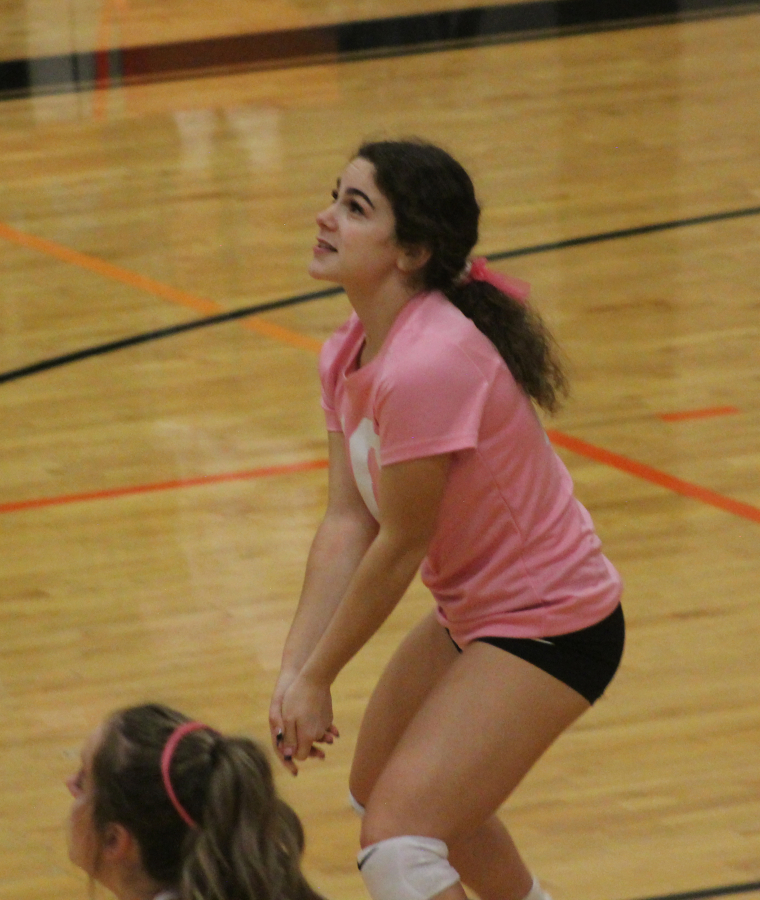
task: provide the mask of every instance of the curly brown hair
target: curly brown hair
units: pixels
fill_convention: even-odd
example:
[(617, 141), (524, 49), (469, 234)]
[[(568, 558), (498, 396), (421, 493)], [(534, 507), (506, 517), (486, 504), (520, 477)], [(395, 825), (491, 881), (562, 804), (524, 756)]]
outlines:
[(556, 342), (538, 313), (528, 305), (513, 299), (486, 282), (462, 280), (469, 254), (477, 242), (480, 210), (471, 178), (461, 164), (440, 147), (416, 138), (403, 140), (366, 142), (355, 154), (373, 164), (376, 186), (389, 201), (394, 212), (396, 241), (405, 248), (425, 247), (431, 254), (421, 274), (423, 288), (440, 290), (492, 341), (518, 383), (537, 404), (549, 412), (555, 412), (567, 390), (567, 381)]

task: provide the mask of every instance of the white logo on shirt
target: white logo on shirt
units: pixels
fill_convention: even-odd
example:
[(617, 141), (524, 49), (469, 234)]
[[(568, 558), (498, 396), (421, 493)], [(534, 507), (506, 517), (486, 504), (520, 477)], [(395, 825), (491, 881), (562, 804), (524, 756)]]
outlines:
[(370, 469), (370, 454), (374, 454), (374, 463), (379, 468), (380, 439), (374, 430), (372, 420), (364, 417), (350, 437), (349, 442), (350, 458), (356, 484), (363, 499), (372, 515), (379, 521), (379, 508), (374, 494)]

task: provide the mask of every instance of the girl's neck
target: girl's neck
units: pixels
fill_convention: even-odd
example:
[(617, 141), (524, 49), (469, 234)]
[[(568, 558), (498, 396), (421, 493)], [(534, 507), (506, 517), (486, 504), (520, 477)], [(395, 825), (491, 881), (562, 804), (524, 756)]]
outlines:
[(117, 879), (110, 883), (103, 879), (103, 884), (120, 900), (174, 900), (179, 897), (178, 892), (173, 889), (163, 886), (144, 874), (142, 876)]
[(390, 290), (381, 290), (368, 297), (360, 295), (356, 291), (346, 290), (350, 303), (361, 321), (365, 334), (365, 342), (361, 355), (361, 365), (366, 365), (378, 354), (396, 319), (409, 300), (418, 293), (417, 289), (408, 287), (400, 291), (396, 285)]

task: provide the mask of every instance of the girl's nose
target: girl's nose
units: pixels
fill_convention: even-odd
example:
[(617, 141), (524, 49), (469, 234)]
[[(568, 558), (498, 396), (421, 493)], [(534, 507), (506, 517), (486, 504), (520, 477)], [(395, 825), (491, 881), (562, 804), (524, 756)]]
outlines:
[(65, 780), (65, 784), (68, 790), (74, 798), (77, 796), (75, 784), (76, 782), (76, 775), (69, 775)]
[(333, 227), (334, 220), (333, 213), (333, 204), (320, 211), (316, 217), (316, 221), (319, 227), (329, 229)]

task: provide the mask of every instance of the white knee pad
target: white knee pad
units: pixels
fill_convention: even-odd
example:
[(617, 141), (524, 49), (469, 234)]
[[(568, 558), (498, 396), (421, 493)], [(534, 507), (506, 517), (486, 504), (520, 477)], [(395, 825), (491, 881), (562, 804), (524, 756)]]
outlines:
[(534, 877), (531, 890), (523, 900), (552, 900), (551, 896), (544, 890), (536, 878)]
[(361, 817), (363, 817), (365, 813), (365, 808), (354, 796), (350, 790), (349, 791), (348, 796), (349, 802), (352, 807), (357, 814)]
[(459, 873), (448, 863), (448, 848), (442, 840), (421, 836), (402, 836), (384, 840), (366, 847), (358, 854), (358, 865), (365, 884), (372, 900), (428, 900), (459, 881)]

